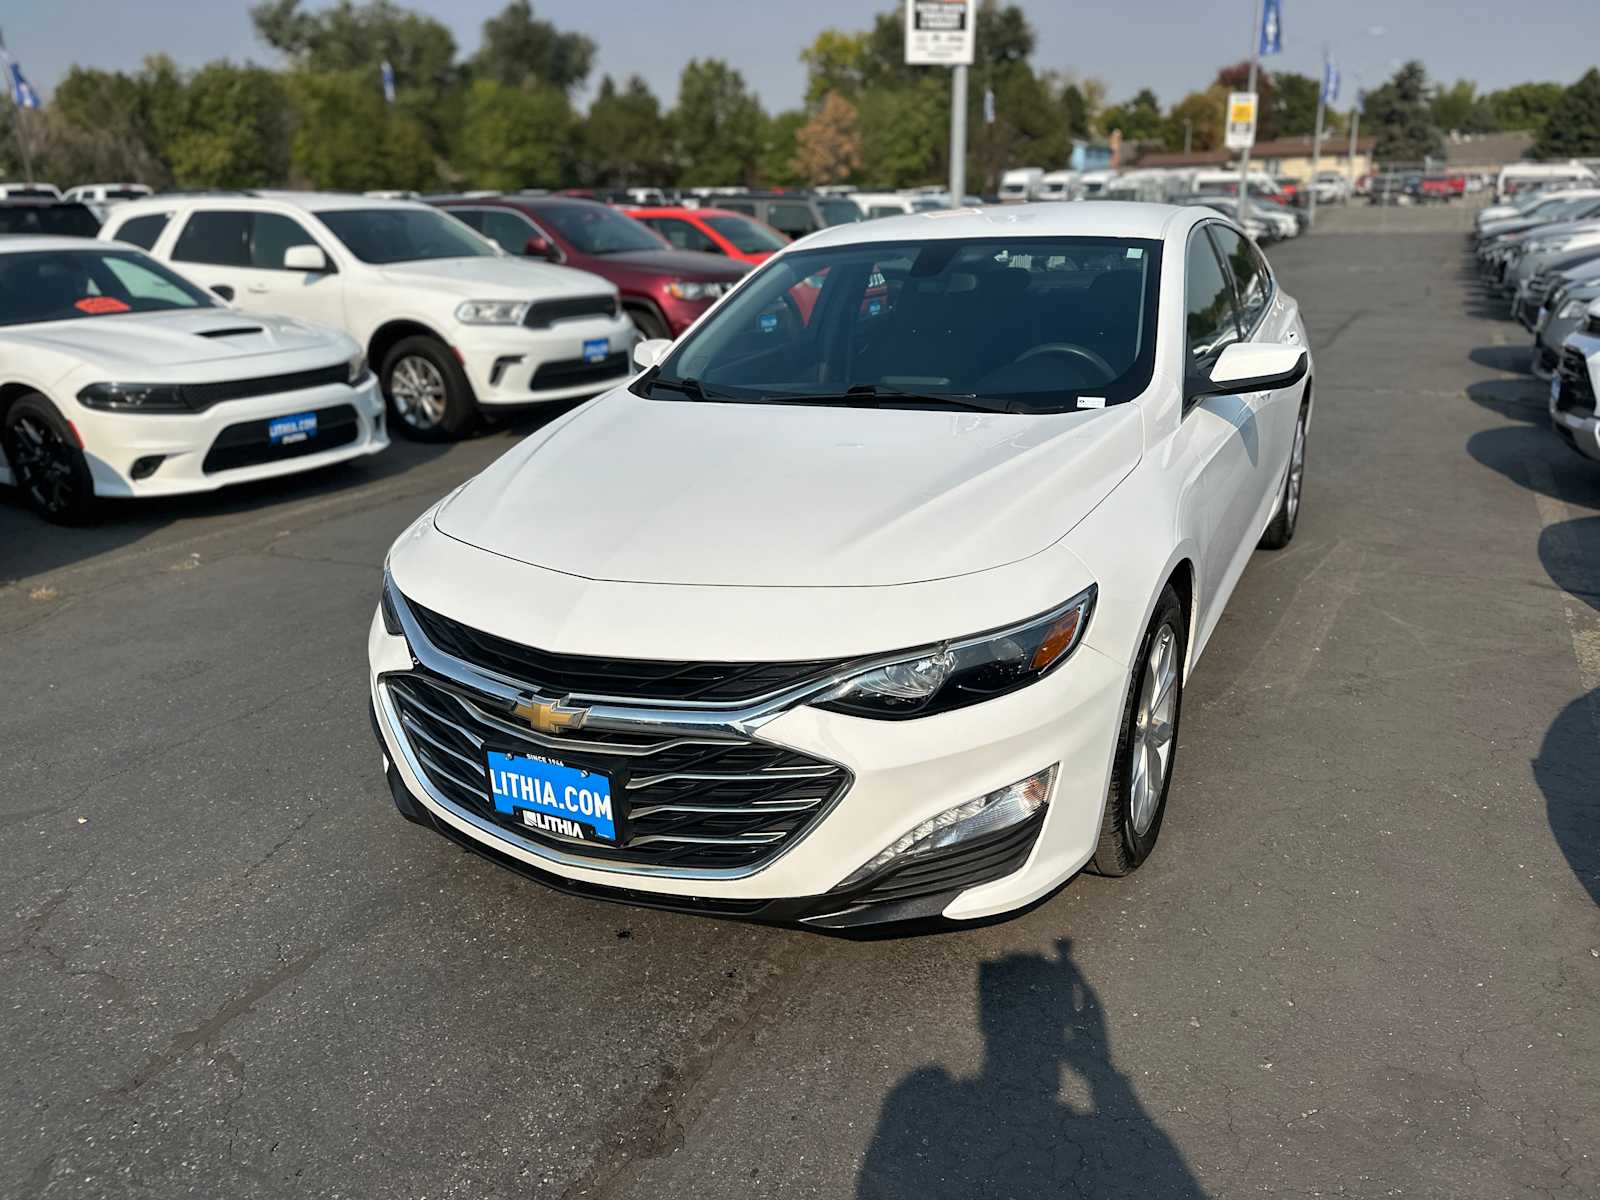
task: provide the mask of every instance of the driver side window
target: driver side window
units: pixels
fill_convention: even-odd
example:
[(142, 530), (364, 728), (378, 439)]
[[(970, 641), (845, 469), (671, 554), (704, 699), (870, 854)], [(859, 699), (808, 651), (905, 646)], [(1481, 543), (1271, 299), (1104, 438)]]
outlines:
[(1191, 232), (1186, 258), (1185, 307), (1186, 348), (1186, 374), (1203, 374), (1225, 347), (1240, 339), (1239, 324), (1232, 284), (1218, 256), (1205, 227), (1201, 226)]

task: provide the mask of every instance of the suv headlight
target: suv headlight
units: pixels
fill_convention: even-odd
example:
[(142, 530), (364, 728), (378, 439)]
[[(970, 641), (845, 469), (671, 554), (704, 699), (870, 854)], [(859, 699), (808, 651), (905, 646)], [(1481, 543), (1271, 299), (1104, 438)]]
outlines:
[(1582, 316), (1587, 310), (1590, 302), (1585, 300), (1568, 300), (1560, 306), (1557, 315), (1558, 320), (1570, 320)]
[(926, 716), (997, 698), (1045, 676), (1065, 661), (1080, 642), (1097, 597), (1097, 585), (1092, 585), (1062, 605), (1017, 626), (934, 647), (899, 660), (865, 669), (812, 702), (816, 707), (857, 716), (881, 719), (906, 719)]
[(81, 388), (76, 397), (87, 407), (105, 411), (134, 412), (187, 412), (191, 409), (184, 399), (181, 386), (168, 384), (144, 384), (105, 382), (96, 382)]
[(1526, 253), (1538, 255), (1559, 251), (1565, 248), (1568, 240), (1561, 238), (1535, 239), (1526, 244)]
[(674, 280), (667, 284), (667, 292), (678, 300), (693, 301), (718, 298), (731, 288), (731, 284), (720, 281), (700, 281)]
[(458, 322), (477, 325), (520, 325), (526, 317), (530, 302), (526, 301), (492, 300), (469, 300), (461, 303), (455, 311), (455, 317)]

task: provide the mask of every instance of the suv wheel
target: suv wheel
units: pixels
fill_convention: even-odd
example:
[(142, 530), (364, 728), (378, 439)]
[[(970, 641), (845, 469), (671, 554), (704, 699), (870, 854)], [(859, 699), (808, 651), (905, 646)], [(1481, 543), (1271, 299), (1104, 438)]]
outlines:
[(472, 428), (478, 406), (463, 371), (447, 347), (434, 337), (418, 335), (401, 340), (387, 353), (381, 368), (381, 385), (390, 409), (393, 426), (408, 437), (433, 442), (462, 436)]

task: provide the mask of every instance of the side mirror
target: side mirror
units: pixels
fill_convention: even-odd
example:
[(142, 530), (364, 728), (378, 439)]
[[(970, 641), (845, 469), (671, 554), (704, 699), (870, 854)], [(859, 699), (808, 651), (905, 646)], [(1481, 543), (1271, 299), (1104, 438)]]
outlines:
[(284, 269), (312, 273), (325, 273), (329, 271), (330, 265), (327, 256), (320, 247), (308, 244), (299, 244), (287, 248), (284, 254)]
[(658, 338), (641, 341), (633, 347), (633, 362), (642, 370), (647, 370), (659, 364), (667, 355), (673, 344), (670, 339)]
[(1303, 379), (1308, 372), (1308, 357), (1304, 348), (1273, 344), (1237, 343), (1226, 348), (1218, 358), (1207, 379), (1192, 379), (1186, 390), (1186, 399), (1192, 400), (1203, 396), (1224, 395), (1279, 389), (1291, 386)]
[(549, 261), (555, 261), (558, 257), (558, 253), (554, 245), (545, 237), (536, 235), (528, 238), (524, 245), (523, 252), (524, 256), (540, 258)]

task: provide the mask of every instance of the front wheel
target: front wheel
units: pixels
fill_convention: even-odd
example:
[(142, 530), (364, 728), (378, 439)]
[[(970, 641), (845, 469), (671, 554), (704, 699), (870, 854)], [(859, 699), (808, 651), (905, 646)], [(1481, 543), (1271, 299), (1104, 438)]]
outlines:
[(60, 524), (78, 524), (88, 519), (95, 507), (93, 484), (88, 462), (69, 423), (44, 396), (34, 393), (20, 397), (8, 410), (0, 427), (0, 442), (19, 489), (28, 505), (44, 519)]
[(379, 378), (390, 409), (393, 427), (414, 440), (439, 441), (461, 437), (471, 430), (477, 415), (477, 405), (464, 372), (449, 348), (434, 337), (418, 335), (401, 340), (385, 355)]
[(1285, 548), (1293, 540), (1301, 506), (1306, 450), (1308, 410), (1302, 405), (1296, 424), (1290, 458), (1278, 507), (1258, 543), (1260, 548), (1273, 550)]
[(1169, 585), (1163, 589), (1135, 659), (1123, 710), (1116, 754), (1098, 845), (1090, 866), (1098, 875), (1123, 876), (1138, 868), (1152, 852), (1160, 833), (1175, 760), (1186, 656), (1187, 621), (1176, 591)]

